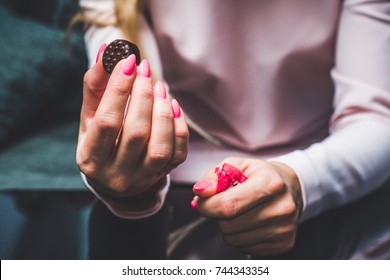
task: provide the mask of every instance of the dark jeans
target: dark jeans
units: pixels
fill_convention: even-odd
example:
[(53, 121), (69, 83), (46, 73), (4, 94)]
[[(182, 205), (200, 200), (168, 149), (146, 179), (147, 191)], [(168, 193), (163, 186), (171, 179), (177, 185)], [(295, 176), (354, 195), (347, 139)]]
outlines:
[(224, 243), (215, 223), (211, 220), (206, 220), (191, 231), (191, 234), (182, 239), (179, 245), (167, 257), (168, 237), (169, 233), (182, 227), (193, 221), (199, 219), (200, 215), (190, 207), (190, 202), (194, 196), (192, 192), (192, 185), (172, 185), (163, 208), (156, 214), (149, 218), (132, 220), (119, 218), (115, 216), (100, 202), (95, 205), (92, 211), (90, 220), (89, 247), (89, 259), (96, 259), (209, 259), (241, 259), (246, 257), (234, 249), (228, 246)]
[[(223, 240), (214, 221), (208, 220), (200, 224), (181, 240), (178, 246), (167, 257), (168, 236), (170, 231), (180, 228), (190, 222), (198, 219), (199, 215), (189, 205), (193, 195), (190, 186), (172, 186), (169, 193), (165, 204), (159, 213), (149, 218), (137, 220), (127, 220), (116, 217), (101, 203), (96, 204), (91, 215), (90, 226), (90, 241), (89, 258), (94, 259), (235, 259), (247, 259), (246, 255), (241, 254), (233, 248), (226, 245)], [(367, 258), (387, 258), (390, 254), (390, 246), (385, 246), (390, 240), (390, 221), (389, 217), (390, 209), (390, 180), (380, 188), (369, 195), (345, 206), (331, 210), (299, 225), (294, 248), (285, 254), (269, 257), (273, 259), (341, 259), (360, 258), (370, 246), (382, 242), (383, 246), (378, 247), (379, 255), (367, 255)], [(250, 258), (257, 259), (256, 255)]]

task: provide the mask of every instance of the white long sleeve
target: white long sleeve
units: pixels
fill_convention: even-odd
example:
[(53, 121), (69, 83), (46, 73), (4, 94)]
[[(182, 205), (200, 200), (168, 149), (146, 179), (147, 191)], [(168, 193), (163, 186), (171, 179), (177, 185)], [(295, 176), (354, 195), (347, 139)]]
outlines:
[(337, 39), (336, 56), (336, 65), (332, 75), (336, 89), (334, 100), (334, 111), (330, 128), (331, 134), (328, 138), (319, 143), (311, 145), (308, 149), (295, 152), (282, 156), (277, 159), (291, 166), (298, 175), (305, 194), (305, 207), (302, 218), (304, 220), (314, 216), (328, 209), (344, 204), (362, 196), (380, 186), (390, 175), (390, 42), (390, 1), (353, 1), (344, 1), (344, 5)]

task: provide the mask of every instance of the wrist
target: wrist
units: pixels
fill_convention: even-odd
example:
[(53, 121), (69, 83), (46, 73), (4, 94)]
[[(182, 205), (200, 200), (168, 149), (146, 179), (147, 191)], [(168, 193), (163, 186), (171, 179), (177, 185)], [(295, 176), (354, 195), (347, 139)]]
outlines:
[(111, 199), (116, 202), (124, 204), (137, 203), (142, 202), (155, 201), (158, 192), (166, 185), (167, 181), (165, 176), (162, 178), (150, 187), (146, 189), (147, 190), (135, 194), (119, 196), (111, 196)]
[(133, 220), (136, 219), (141, 219), (149, 217), (157, 213), (161, 208), (164, 204), (169, 187), (170, 183), (170, 179), (169, 174), (160, 180), (158, 184), (153, 185), (153, 193), (150, 189), (150, 196), (141, 197), (144, 198), (151, 198), (149, 199), (142, 199), (139, 197), (133, 196), (133, 199), (130, 201), (124, 201), (118, 200), (114, 197), (104, 193), (98, 191), (97, 189), (84, 174), (80, 172), (81, 177), (86, 187), (116, 216), (120, 218)]
[(127, 187), (125, 191), (116, 191), (110, 188), (103, 184), (97, 182), (91, 179), (84, 175), (84, 178), (88, 185), (92, 187), (95, 192), (106, 197), (110, 197), (117, 200), (125, 200), (150, 198), (150, 197), (155, 195), (167, 182), (167, 177), (163, 176), (154, 183), (149, 186), (137, 187), (131, 186)]
[(166, 188), (168, 181), (166, 175), (153, 185), (144, 191), (136, 194), (128, 195), (118, 196), (118, 194), (113, 195), (106, 192), (101, 191), (101, 187), (98, 188), (94, 182), (93, 182), (84, 175), (84, 180), (89, 189), (101, 200), (110, 208), (112, 212), (113, 212), (119, 216), (118, 213), (130, 213), (128, 212), (140, 213), (155, 208), (155, 206), (160, 204), (161, 200), (160, 193), (162, 189)]

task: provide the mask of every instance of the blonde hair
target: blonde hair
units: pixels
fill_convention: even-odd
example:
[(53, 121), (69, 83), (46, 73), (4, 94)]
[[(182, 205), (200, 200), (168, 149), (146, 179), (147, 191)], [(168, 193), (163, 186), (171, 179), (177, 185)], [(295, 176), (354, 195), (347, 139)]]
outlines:
[(116, 25), (123, 33), (126, 38), (138, 45), (140, 44), (138, 33), (137, 18), (139, 14), (144, 8), (143, 1), (137, 0), (115, 0), (115, 11)]
[(110, 26), (115, 26), (119, 28), (122, 32), (125, 38), (133, 42), (138, 45), (140, 44), (138, 33), (137, 18), (144, 5), (142, 0), (115, 0), (115, 6), (114, 13), (110, 14), (103, 12), (92, 10), (84, 9), (80, 9), (72, 19), (69, 25), (68, 32), (69, 34), (74, 26), (79, 23), (83, 23), (87, 27), (90, 25), (95, 25), (101, 27)]

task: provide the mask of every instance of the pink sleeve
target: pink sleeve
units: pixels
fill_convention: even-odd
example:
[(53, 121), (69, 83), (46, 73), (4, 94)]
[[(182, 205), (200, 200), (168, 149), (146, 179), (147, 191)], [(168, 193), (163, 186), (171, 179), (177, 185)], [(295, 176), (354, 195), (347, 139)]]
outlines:
[(383, 1), (351, 0), (343, 2), (343, 9), (339, 26), (336, 48), (336, 57), (335, 66), (332, 72), (332, 77), (335, 85), (334, 110), (330, 125), (330, 136), (320, 143), (314, 144), (304, 150), (297, 151), (272, 159), (283, 162), (291, 166), (297, 174), (303, 188), (304, 198), (304, 208), (302, 221), (325, 211), (352, 201), (368, 193), (383, 184), (390, 176), (390, 42), (390, 1)]

